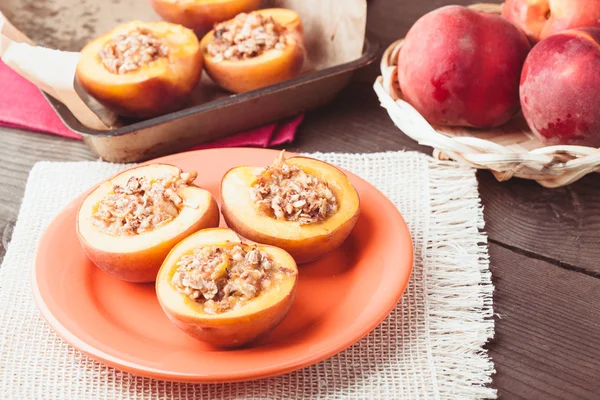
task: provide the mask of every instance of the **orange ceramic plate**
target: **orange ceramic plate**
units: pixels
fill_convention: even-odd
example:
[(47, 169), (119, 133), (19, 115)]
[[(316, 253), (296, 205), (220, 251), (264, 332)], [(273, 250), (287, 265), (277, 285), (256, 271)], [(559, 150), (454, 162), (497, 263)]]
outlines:
[[(361, 215), (353, 232), (341, 248), (318, 261), (300, 267), (297, 297), (286, 319), (268, 336), (254, 345), (243, 349), (225, 350), (213, 348), (186, 335), (170, 322), (159, 306), (153, 284), (137, 284), (122, 282), (106, 274), (89, 261), (78, 244), (75, 231), (76, 212), (83, 197), (77, 198), (60, 213), (45, 231), (39, 244), (32, 280), (34, 298), (44, 317), (56, 332), (75, 348), (108, 365), (135, 374), (159, 379), (200, 383), (250, 380), (282, 374), (311, 365), (334, 355), (356, 342), (378, 325), (394, 307), (405, 290), (412, 268), (413, 250), (408, 228), (395, 206), (368, 182), (348, 173), (361, 198)], [(219, 149), (190, 152), (161, 158), (162, 162), (171, 163), (185, 170), (199, 171), (197, 183), (217, 196), (221, 178), (228, 169), (238, 164), (269, 165), (278, 153), (272, 150), (254, 149)]]

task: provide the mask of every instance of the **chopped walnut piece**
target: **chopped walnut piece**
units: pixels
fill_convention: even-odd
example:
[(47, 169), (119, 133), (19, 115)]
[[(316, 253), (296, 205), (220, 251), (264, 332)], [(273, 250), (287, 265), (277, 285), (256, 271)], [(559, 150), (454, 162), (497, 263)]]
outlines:
[(92, 221), (94, 225), (104, 232), (114, 236), (125, 236), (139, 234), (150, 231), (172, 220), (178, 216), (184, 205), (183, 199), (177, 194), (177, 190), (192, 183), (197, 176), (196, 172), (171, 175), (158, 179), (149, 180), (145, 177), (131, 176), (125, 185), (115, 185), (111, 193), (104, 197), (99, 203), (97, 209), (94, 213)]
[(272, 258), (266, 253), (253, 246), (234, 245), (230, 247), (218, 246), (208, 246), (195, 249), (191, 254), (183, 256), (177, 264), (178, 267), (173, 276), (171, 282), (179, 291), (202, 305), (206, 313), (215, 314), (238, 309), (270, 288), (273, 282), (279, 282), (294, 272), (276, 264)]
[(271, 49), (284, 49), (287, 43), (286, 34), (286, 28), (277, 22), (271, 17), (267, 17), (255, 12), (249, 13), (241, 13), (231, 20), (216, 24), (214, 30), (214, 39), (208, 44), (207, 49), (208, 54), (212, 56), (215, 62), (226, 60), (239, 60), (255, 57)]
[(123, 74), (140, 69), (141, 67), (150, 63), (162, 57), (168, 56), (168, 48), (161, 39), (157, 38), (150, 30), (142, 28), (138, 28), (126, 34), (122, 34), (115, 37), (111, 40), (100, 50), (98, 54), (105, 69), (114, 74)]
[(265, 168), (259, 173), (257, 182), (250, 190), (251, 197), (260, 212), (273, 217), (279, 220), (296, 221), (302, 225), (306, 225), (322, 221), (338, 211), (338, 201), (326, 182), (312, 175), (305, 172), (297, 166), (286, 164), (283, 150), (273, 165)]

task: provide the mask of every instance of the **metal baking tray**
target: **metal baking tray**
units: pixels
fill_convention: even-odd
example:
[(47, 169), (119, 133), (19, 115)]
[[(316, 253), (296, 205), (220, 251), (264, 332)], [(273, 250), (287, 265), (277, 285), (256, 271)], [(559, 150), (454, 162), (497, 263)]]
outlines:
[(90, 129), (80, 123), (63, 104), (49, 95), (45, 96), (68, 128), (80, 135), (93, 152), (105, 161), (116, 162), (137, 162), (185, 150), (197, 145), (314, 109), (326, 105), (347, 85), (356, 70), (372, 63), (378, 55), (380, 44), (366, 37), (362, 56), (353, 61), (317, 71), (308, 73), (284, 82), (241, 94), (230, 96), (153, 118), (135, 122), (107, 131)]
[[(236, 95), (220, 90), (204, 73), (199, 86), (192, 94), (190, 105), (180, 110), (149, 119), (135, 121), (119, 118), (117, 125), (109, 130), (95, 130), (80, 123), (65, 105), (48, 95), (44, 95), (68, 128), (78, 134), (94, 153), (104, 160), (112, 162), (137, 162), (172, 153), (186, 150), (197, 145), (270, 123), (326, 105), (347, 85), (355, 71), (373, 62), (378, 55), (380, 44), (367, 36), (364, 41), (362, 54), (355, 60), (322, 69), (305, 71), (298, 77), (275, 85)], [(96, 0), (77, 2), (69, 0), (2, 0), (0, 7), (14, 25), (38, 44), (64, 50), (77, 51), (89, 40), (117, 24), (133, 19), (158, 19), (147, 2), (131, 2), (127, 0), (113, 0), (109, 3)], [(204, 85), (212, 85), (211, 90), (203, 90)]]

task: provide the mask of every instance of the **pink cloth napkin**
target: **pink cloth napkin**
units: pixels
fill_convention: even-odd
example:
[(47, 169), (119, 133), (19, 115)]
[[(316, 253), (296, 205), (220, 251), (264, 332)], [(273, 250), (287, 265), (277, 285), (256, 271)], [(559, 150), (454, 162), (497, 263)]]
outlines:
[[(5, 126), (52, 134), (74, 139), (82, 140), (77, 134), (69, 130), (61, 121), (37, 87), (26, 80), (0, 61), (0, 126)], [(223, 147), (270, 147), (292, 142), (295, 136), (297, 128), (304, 118), (302, 114), (279, 122), (243, 132), (196, 147), (193, 149)]]

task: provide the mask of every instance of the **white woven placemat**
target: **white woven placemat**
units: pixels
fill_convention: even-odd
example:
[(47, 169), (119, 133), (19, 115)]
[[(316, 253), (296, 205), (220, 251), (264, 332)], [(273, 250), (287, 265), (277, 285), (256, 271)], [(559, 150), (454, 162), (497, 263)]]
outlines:
[(496, 398), (496, 391), (489, 386), (494, 367), (483, 346), (493, 335), (492, 285), (487, 256), (486, 237), (481, 231), (483, 221), (474, 170), (454, 164), (439, 162), (418, 153), (391, 152), (365, 155), (351, 154), (311, 154), (354, 172), (376, 186), (396, 204), (409, 225), (415, 245), (415, 262), (414, 271), (404, 296), (387, 319), (365, 338), (342, 353), (316, 365), (278, 377), (242, 383), (201, 385), (181, 384), (138, 377), (107, 367), (83, 355), (56, 336), (39, 314), (30, 291), (29, 273), (33, 263), (37, 241), (50, 220), (73, 198), (95, 183), (117, 172), (126, 166), (99, 162), (56, 163), (40, 162), (31, 170), (17, 224), (0, 272), (0, 391), (2, 399), (245, 399), (471, 399)]

